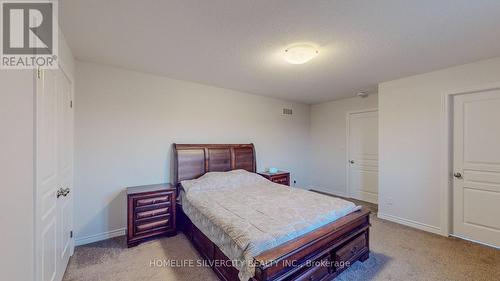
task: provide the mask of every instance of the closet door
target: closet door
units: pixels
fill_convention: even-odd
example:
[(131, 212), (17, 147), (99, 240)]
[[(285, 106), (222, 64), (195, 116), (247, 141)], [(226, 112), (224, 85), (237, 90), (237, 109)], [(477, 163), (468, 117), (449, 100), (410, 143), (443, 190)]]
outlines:
[[(73, 146), (73, 115), (71, 105), (71, 85), (60, 69), (40, 71), (36, 79), (36, 199), (35, 206), (36, 210), (35, 235), (36, 280), (49, 281), (58, 281), (62, 279), (73, 245), (70, 233), (72, 226), (72, 207), (71, 192), (73, 172), (72, 156)], [(70, 192), (66, 193), (68, 187)]]
[(73, 203), (72, 201), (73, 195), (72, 191), (73, 187), (73, 121), (72, 94), (70, 81), (62, 71), (57, 71), (57, 87), (58, 109), (57, 111), (58, 133), (57, 145), (58, 153), (57, 169), (59, 177), (59, 189), (60, 195), (57, 201), (58, 250), (57, 249), (59, 270), (60, 278), (56, 278), (61, 281), (73, 249), (72, 229), (73, 221)]
[(35, 227), (36, 243), (36, 280), (49, 281), (56, 280), (58, 268), (57, 267), (57, 199), (56, 195), (59, 183), (57, 160), (57, 94), (56, 90), (57, 80), (57, 73), (53, 70), (47, 70), (37, 78), (36, 107), (36, 152), (37, 156), (36, 175), (36, 223)]
[(347, 117), (348, 127), (348, 154), (347, 179), (349, 194), (351, 198), (373, 203), (378, 205), (378, 111), (370, 110), (370, 111), (350, 113)]

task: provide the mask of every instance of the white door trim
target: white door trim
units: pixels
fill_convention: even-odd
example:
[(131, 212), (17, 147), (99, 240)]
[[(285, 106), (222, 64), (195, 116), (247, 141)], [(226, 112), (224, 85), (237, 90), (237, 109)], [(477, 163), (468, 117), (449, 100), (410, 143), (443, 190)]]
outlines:
[(350, 157), (349, 153), (350, 149), (349, 141), (350, 137), (350, 121), (351, 115), (360, 113), (377, 112), (378, 112), (378, 108), (370, 108), (366, 109), (349, 111), (346, 112), (346, 149), (345, 170), (345, 177), (346, 195), (349, 199), (351, 195), (349, 183), (350, 167), (349, 163)]
[(500, 90), (500, 82), (483, 84), (458, 89), (451, 91), (443, 92), (441, 97), (442, 103), (441, 114), (442, 112), (442, 121), (441, 125), (442, 129), (442, 137), (441, 174), (441, 234), (445, 236), (450, 236), (453, 216), (452, 196), (453, 184), (452, 180), (453, 156), (453, 140), (452, 129), (453, 124), (452, 107), (453, 97), (459, 95), (492, 90)]

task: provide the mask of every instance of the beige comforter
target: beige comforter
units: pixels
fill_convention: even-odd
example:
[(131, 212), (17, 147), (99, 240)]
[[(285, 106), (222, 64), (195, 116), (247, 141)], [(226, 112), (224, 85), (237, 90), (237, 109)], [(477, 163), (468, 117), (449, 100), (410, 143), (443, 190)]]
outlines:
[(196, 226), (219, 247), (224, 254), (232, 260), (234, 266), (240, 271), (239, 275), (240, 279), (245, 281), (254, 275), (253, 257), (265, 251), (336, 220), (360, 208), (348, 201), (296, 188), (292, 188), (273, 183), (257, 174), (241, 170), (235, 170), (228, 172), (214, 172), (208, 173), (198, 179), (183, 181), (182, 185), (185, 193), (181, 195), (183, 202), (183, 210)]

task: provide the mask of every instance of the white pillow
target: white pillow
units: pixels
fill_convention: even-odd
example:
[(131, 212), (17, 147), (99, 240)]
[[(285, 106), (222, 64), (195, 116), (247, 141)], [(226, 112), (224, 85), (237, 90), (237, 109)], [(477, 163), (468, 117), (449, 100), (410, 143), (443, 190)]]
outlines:
[(239, 169), (226, 172), (209, 172), (197, 179), (189, 180), (185, 180), (181, 182), (182, 185), (186, 192), (190, 190), (208, 190), (217, 189), (232, 188), (244, 186), (254, 185), (260, 183), (265, 183), (268, 181), (258, 174), (246, 171), (246, 170)]

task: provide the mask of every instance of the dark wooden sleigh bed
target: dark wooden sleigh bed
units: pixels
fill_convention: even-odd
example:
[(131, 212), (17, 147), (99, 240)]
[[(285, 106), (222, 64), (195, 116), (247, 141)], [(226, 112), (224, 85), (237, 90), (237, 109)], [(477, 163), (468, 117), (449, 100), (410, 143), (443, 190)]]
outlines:
[[(283, 280), (331, 280), (350, 265), (357, 261), (365, 261), (369, 256), (369, 211), (363, 209), (340, 218), (336, 221), (258, 255), (254, 259), (256, 265), (255, 274), (252, 281)], [(228, 171), (238, 169), (244, 169), (251, 172), (256, 172), (255, 150), (253, 144), (174, 144), (174, 176), (177, 187), (182, 190), (180, 182), (184, 180), (195, 179), (210, 171)], [(179, 201), (178, 211), (178, 226), (185, 234), (204, 259), (208, 261), (214, 271), (221, 280), (234, 281), (238, 280), (238, 270), (230, 265), (230, 261), (218, 247), (194, 225), (184, 213)]]

